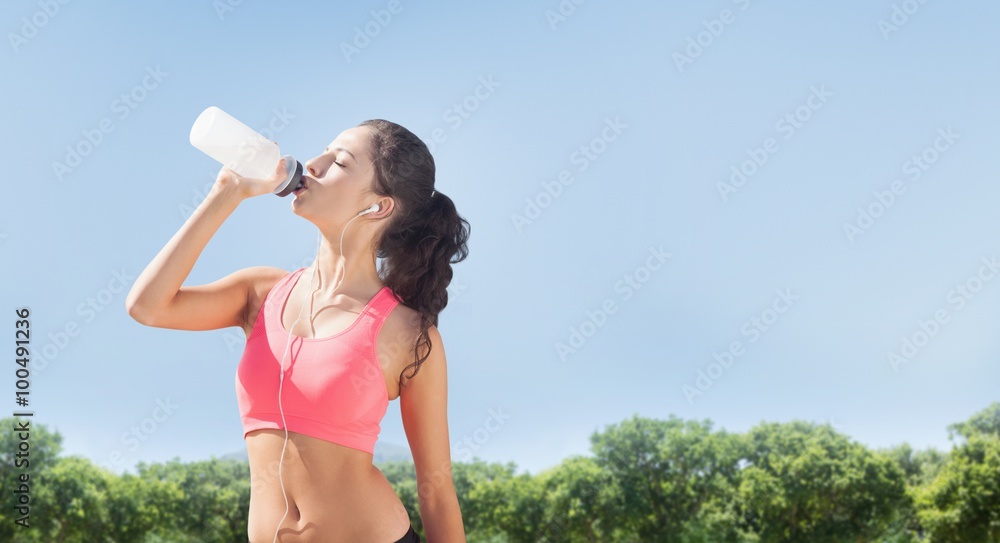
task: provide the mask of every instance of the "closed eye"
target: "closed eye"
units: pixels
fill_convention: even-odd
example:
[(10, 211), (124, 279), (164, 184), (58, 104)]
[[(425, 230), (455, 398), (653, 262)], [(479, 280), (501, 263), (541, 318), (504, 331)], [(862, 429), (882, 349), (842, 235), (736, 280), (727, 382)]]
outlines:
[[(334, 161), (334, 163), (338, 165), (340, 168), (345, 169), (346, 169), (346, 166), (343, 165), (338, 162)], [(328, 153), (330, 151), (329, 148), (330, 147), (328, 147), (324, 149), (324, 153)]]

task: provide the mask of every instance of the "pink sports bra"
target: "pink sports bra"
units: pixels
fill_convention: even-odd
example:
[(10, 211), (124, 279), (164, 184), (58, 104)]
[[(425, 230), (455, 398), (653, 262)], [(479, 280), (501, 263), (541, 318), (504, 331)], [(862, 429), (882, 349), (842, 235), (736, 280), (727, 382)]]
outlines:
[(350, 326), (338, 334), (321, 338), (303, 338), (293, 334), (285, 355), (288, 332), (280, 321), (291, 289), (305, 268), (300, 268), (279, 280), (266, 295), (246, 344), (236, 372), (235, 389), (245, 437), (251, 431), (264, 428), (281, 429), (282, 418), (278, 408), (279, 364), (284, 354), (285, 375), (281, 390), (281, 405), (288, 430), (371, 453), (380, 432), (380, 423), (388, 407), (388, 393), (375, 349), (378, 334), (387, 316), (400, 301), (387, 285), (377, 292)]

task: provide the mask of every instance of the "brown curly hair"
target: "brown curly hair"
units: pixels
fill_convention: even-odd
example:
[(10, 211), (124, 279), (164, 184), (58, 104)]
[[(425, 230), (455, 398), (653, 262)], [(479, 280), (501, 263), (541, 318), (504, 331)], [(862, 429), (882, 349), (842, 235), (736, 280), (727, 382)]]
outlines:
[(431, 325), (437, 326), (439, 314), (448, 304), (447, 288), (453, 277), (451, 264), (463, 261), (468, 255), (467, 243), (471, 230), (469, 222), (458, 214), (453, 201), (434, 187), (435, 162), (426, 144), (410, 131), (398, 124), (382, 119), (371, 119), (358, 124), (371, 130), (370, 145), (374, 169), (373, 194), (393, 198), (396, 206), (388, 221), (374, 241), (376, 256), (382, 259), (378, 271), (384, 282), (400, 299), (402, 303), (420, 314), (419, 334), (413, 349), (414, 362), (405, 367), (398, 380), (401, 390), (403, 374), (412, 366), (414, 371), (407, 378), (412, 378), (429, 355), (432, 347), (428, 331)]

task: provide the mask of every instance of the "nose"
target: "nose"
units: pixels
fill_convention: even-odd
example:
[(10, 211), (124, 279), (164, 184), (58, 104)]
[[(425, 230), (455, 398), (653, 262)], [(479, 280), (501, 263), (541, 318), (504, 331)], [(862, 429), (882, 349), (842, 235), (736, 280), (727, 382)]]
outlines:
[(307, 161), (304, 166), (309, 173), (312, 177), (317, 178), (322, 177), (319, 170), (319, 165), (317, 160), (314, 158)]

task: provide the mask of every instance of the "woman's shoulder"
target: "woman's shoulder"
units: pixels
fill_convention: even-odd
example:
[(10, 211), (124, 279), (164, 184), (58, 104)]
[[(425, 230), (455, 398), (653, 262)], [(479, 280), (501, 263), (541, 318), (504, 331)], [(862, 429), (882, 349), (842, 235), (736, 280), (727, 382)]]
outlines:
[(290, 271), (285, 269), (271, 266), (254, 266), (245, 269), (250, 281), (250, 286), (248, 295), (251, 299), (257, 296), (261, 298), (277, 284), (282, 279), (302, 269), (302, 268)]
[(388, 312), (382, 325), (380, 334), (384, 336), (388, 336), (396, 341), (401, 341), (405, 344), (412, 344), (419, 333), (420, 321), (420, 313), (412, 308), (400, 302), (393, 305), (392, 309)]

